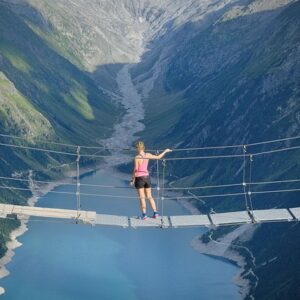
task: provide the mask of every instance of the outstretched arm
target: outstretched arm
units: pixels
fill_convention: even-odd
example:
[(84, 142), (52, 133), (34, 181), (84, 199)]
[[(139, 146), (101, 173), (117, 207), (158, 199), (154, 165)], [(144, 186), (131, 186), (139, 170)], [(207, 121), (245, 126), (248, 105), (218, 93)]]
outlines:
[(151, 159), (162, 159), (165, 155), (165, 154), (173, 151), (170, 149), (165, 149), (163, 152), (157, 155), (152, 155), (154, 154), (148, 153), (146, 154), (146, 158)]

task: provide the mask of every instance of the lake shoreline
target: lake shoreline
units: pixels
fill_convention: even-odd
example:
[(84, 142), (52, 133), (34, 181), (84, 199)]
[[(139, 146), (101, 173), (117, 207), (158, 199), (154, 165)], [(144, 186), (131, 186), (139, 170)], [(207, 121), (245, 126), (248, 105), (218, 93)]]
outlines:
[[(10, 273), (6, 266), (12, 259), (15, 254), (14, 250), (22, 246), (22, 243), (18, 241), (18, 238), (28, 231), (28, 225), (29, 217), (25, 217), (20, 220), (21, 225), (10, 233), (10, 240), (6, 244), (7, 250), (4, 256), (0, 260), (0, 279), (5, 278), (3, 277), (9, 276)], [(48, 193), (55, 188), (68, 183), (72, 182), (76, 173), (75, 171), (71, 171), (65, 174), (66, 178), (65, 179), (55, 180), (53, 182), (42, 185), (42, 189), (38, 184), (35, 188), (38, 187), (40, 188), (37, 193), (31, 186), (32, 197), (28, 198), (27, 202), (28, 206), (34, 206), (38, 202), (40, 198), (44, 196)], [(90, 167), (86, 167), (81, 169), (80, 176), (86, 175), (95, 172), (100, 169), (100, 165), (95, 168)], [(0, 286), (0, 296), (5, 293), (5, 289)]]
[[(191, 245), (194, 249), (202, 254), (233, 264), (239, 268), (236, 274), (233, 279), (233, 283), (238, 286), (240, 294), (243, 300), (247, 296), (248, 296), (251, 289), (251, 280), (246, 278), (245, 279), (246, 266), (247, 264), (244, 256), (242, 256), (239, 252), (234, 250), (233, 241), (238, 238), (247, 233), (249, 238), (253, 235), (254, 229), (252, 225), (246, 224), (239, 227), (216, 241), (212, 239), (209, 243), (205, 243), (200, 239), (201, 235), (197, 236), (191, 241)], [(186, 200), (182, 199), (176, 201), (192, 214), (199, 214), (201, 213), (193, 204)]]
[[(216, 259), (220, 259), (227, 262), (235, 265), (239, 267), (239, 269), (232, 282), (238, 287), (243, 298), (248, 293), (250, 285), (249, 280), (244, 279), (242, 275), (245, 270), (245, 262), (244, 258), (232, 250), (230, 251), (223, 245), (214, 245), (214, 247), (208, 246), (209, 244), (202, 243), (199, 239), (200, 236), (196, 236), (191, 242), (190, 245), (197, 251), (205, 255), (207, 255)], [(0, 280), (10, 274), (6, 266), (12, 259), (15, 254), (14, 250), (23, 245), (18, 240), (18, 238), (28, 231), (27, 223), (29, 218), (21, 219), (21, 225), (10, 233), (10, 241), (8, 241), (6, 245), (8, 249), (5, 255), (0, 260)], [(43, 185), (43, 187), (38, 194), (32, 190), (33, 195), (27, 201), (29, 206), (34, 206), (39, 200), (42, 197), (57, 187), (72, 182), (74, 179), (74, 173), (67, 175), (66, 179), (54, 181), (50, 184)], [(180, 205), (192, 214), (200, 214), (199, 210), (191, 203), (185, 200), (176, 200)], [(96, 169), (86, 168), (81, 170), (81, 176), (94, 172), (100, 169), (99, 165)], [(113, 168), (106, 165), (100, 166), (106, 168), (111, 168), (113, 172), (119, 174), (123, 179), (127, 178), (126, 174), (120, 172), (117, 168)], [(0, 287), (0, 295), (5, 293), (4, 287)], [(223, 252), (221, 255), (219, 251)]]

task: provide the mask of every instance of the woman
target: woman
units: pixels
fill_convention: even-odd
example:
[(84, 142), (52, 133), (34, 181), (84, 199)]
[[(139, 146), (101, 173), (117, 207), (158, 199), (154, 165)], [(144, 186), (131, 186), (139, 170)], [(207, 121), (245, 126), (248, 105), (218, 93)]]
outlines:
[(150, 153), (145, 153), (145, 146), (142, 141), (138, 141), (136, 144), (137, 155), (135, 156), (133, 173), (132, 175), (130, 184), (136, 188), (139, 196), (142, 215), (141, 219), (147, 219), (146, 208), (146, 198), (149, 200), (151, 208), (153, 209), (153, 218), (157, 218), (158, 214), (155, 202), (152, 196), (151, 189), (151, 183), (148, 170), (148, 165), (149, 159), (160, 159), (164, 157), (166, 153), (173, 151), (169, 149), (164, 150), (160, 155), (154, 155)]

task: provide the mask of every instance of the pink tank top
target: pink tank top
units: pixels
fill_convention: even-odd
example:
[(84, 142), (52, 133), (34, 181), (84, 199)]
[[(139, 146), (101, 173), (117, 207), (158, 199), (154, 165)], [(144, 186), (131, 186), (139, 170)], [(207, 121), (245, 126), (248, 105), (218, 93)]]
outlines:
[[(148, 165), (149, 159), (144, 159), (138, 162), (137, 170), (135, 172), (135, 176), (137, 177), (148, 176), (149, 174), (148, 169)], [(145, 156), (141, 154), (141, 157), (144, 158)]]

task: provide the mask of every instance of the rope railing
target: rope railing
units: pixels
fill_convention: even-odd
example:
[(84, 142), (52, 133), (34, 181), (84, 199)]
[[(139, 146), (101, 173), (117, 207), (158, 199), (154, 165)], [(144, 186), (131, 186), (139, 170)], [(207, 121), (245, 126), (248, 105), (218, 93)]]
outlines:
[[(233, 193), (228, 193), (205, 195), (196, 195), (199, 199), (204, 198), (213, 198), (235, 196), (244, 196), (246, 209), (249, 212), (253, 210), (251, 195), (272, 193), (300, 191), (298, 188), (257, 191), (252, 191), (251, 186), (267, 184), (284, 183), (292, 183), (299, 182), (300, 179), (283, 180), (259, 182), (252, 182), (252, 162), (254, 157), (266, 155), (274, 153), (281, 153), (285, 151), (300, 149), (300, 146), (291, 146), (265, 151), (250, 153), (247, 152), (248, 147), (260, 145), (299, 139), (300, 136), (241, 145), (236, 145), (209, 147), (189, 148), (175, 149), (172, 151), (206, 150), (235, 148), (242, 147), (243, 151), (242, 154), (198, 156), (176, 157), (171, 157), (162, 159), (162, 180), (160, 183), (159, 172), (159, 166), (157, 157), (157, 185), (158, 197), (161, 201), (161, 221), (163, 227), (164, 205), (164, 200), (187, 199), (195, 199), (195, 195), (189, 196), (165, 197), (164, 190), (190, 190), (216, 188), (234, 187), (243, 186), (243, 192)], [(243, 174), (242, 183), (224, 184), (207, 186), (181, 187), (165, 187), (165, 170), (167, 161), (190, 160), (219, 159), (224, 159), (227, 158), (243, 158)], [(76, 206), (79, 219), (81, 207), (81, 196), (119, 198), (136, 199), (136, 196), (125, 196), (108, 194), (90, 193), (81, 193), (80, 186), (106, 188), (131, 188), (129, 187), (120, 187), (111, 185), (83, 184), (80, 181), (80, 160), (82, 157), (91, 158), (109, 158), (120, 157), (120, 155), (100, 155), (98, 149), (112, 150), (107, 147), (85, 146), (76, 146), (76, 152), (62, 151), (31, 146), (27, 146), (0, 142), (0, 146), (9, 147), (62, 155), (76, 157), (76, 183), (69, 183), (77, 188), (75, 192), (60, 191), (48, 191), (52, 193), (76, 196)], [(19, 190), (35, 192), (44, 192), (39, 188), (26, 188), (3, 185), (0, 185), (0, 189)], [(46, 183), (52, 182), (41, 180), (37, 181), (26, 179), (7, 177), (1, 176), (0, 179), (29, 182)], [(97, 152), (93, 154), (82, 153), (80, 148), (87, 149), (97, 149)], [(71, 147), (75, 147), (75, 145), (53, 142), (47, 142), (57, 146)], [(246, 180), (246, 164), (249, 159), (249, 181)], [(18, 138), (24, 140), (24, 138), (0, 134), (3, 137)], [(115, 148), (113, 149), (124, 150), (123, 148)], [(161, 150), (156, 150), (157, 154)]]
[[(79, 145), (67, 143), (64, 143), (49, 141), (38, 139), (34, 139), (34, 140), (36, 143), (53, 145), (57, 146), (68, 147), (72, 148), (77, 149), (78, 145), (81, 149), (86, 149), (105, 150), (125, 150), (123, 151), (133, 150), (133, 148), (115, 148), (104, 146), (93, 146)], [(27, 138), (22, 137), (18, 136), (11, 135), (5, 134), (0, 134), (0, 137), (15, 139), (21, 140), (29, 142), (31, 141)]]
[[(224, 145), (203, 147), (179, 148), (174, 148), (172, 152), (181, 151), (187, 151), (210, 150), (224, 149), (237, 148), (241, 148), (245, 146), (248, 147), (276, 143), (289, 141), (293, 140), (300, 139), (300, 135), (296, 136), (286, 138), (276, 139), (264, 141), (252, 143), (248, 143), (232, 145)], [(96, 146), (80, 145), (48, 141), (46, 140), (36, 139), (35, 142), (52, 145), (67, 147), (71, 147), (75, 149), (79, 146), (82, 149), (88, 149), (109, 150), (132, 151), (136, 150), (132, 147), (127, 148), (121, 147)], [(0, 134), (0, 137), (23, 140), (29, 142), (28, 138), (5, 134)], [(151, 149), (147, 149), (152, 152), (159, 151), (164, 151), (161, 149), (155, 150)]]
[[(158, 210), (158, 201), (160, 198), (160, 179), (159, 164), (159, 160), (156, 160), (156, 173), (157, 185), (156, 189), (157, 191), (157, 195), (156, 206)], [(156, 153), (158, 156), (158, 151)]]
[(249, 208), (251, 212), (252, 217), (253, 215), (253, 207), (251, 193), (252, 195), (251, 187), (252, 175), (253, 161), (253, 157), (254, 156), (250, 155), (249, 160), (249, 181), (250, 183), (251, 184), (247, 185), (248, 189), (247, 193), (249, 200), (250, 207)]
[(252, 143), (238, 144), (234, 145), (216, 146), (203, 147), (187, 148), (178, 148), (172, 150), (174, 151), (189, 151), (208, 150), (228, 149), (233, 148), (243, 148), (244, 146), (248, 147), (262, 145), (275, 143), (288, 141), (298, 139), (300, 139), (300, 135), (298, 136), (290, 137), (286, 138), (270, 140), (266, 141)]
[(161, 226), (164, 227), (164, 208), (165, 192), (165, 176), (166, 166), (166, 162), (163, 158), (162, 163), (162, 168), (163, 166), (162, 173), (162, 184), (161, 201)]
[[(136, 199), (136, 196), (125, 196), (108, 194), (88, 193), (81, 193), (82, 196), (102, 197), (113, 198), (117, 198)], [(291, 192), (295, 192), (300, 191), (300, 188), (296, 188), (292, 189), (284, 189), (274, 190), (256, 191), (252, 191), (251, 194), (261, 194), (276, 193)], [(202, 198), (226, 197), (231, 196), (240, 196), (244, 195), (244, 192), (241, 192), (237, 193), (225, 193), (221, 194), (203, 195), (196, 195), (197, 197)], [(43, 190), (39, 189), (21, 188), (17, 187), (7, 186), (0, 185), (0, 189), (17, 190), (36, 192), (43, 192)], [(190, 199), (194, 199), (196, 197), (194, 196), (177, 196), (175, 197), (164, 197), (164, 200)], [(55, 191), (52, 190), (46, 193), (50, 193), (68, 195), (72, 195), (72, 196), (76, 195), (76, 192), (59, 191)]]
[(76, 191), (77, 209), (77, 219), (79, 219), (80, 215), (81, 206), (81, 202), (80, 195), (81, 195), (80, 190), (80, 155), (80, 146), (78, 146), (77, 149), (76, 169)]
[[(237, 158), (243, 158), (244, 156), (244, 154), (234, 154), (232, 155), (219, 155), (207, 156), (203, 156), (183, 157), (167, 158), (164, 160), (168, 161), (183, 160), (197, 160), (210, 159)], [(269, 154), (283, 152), (287, 151), (292, 150), (300, 149), (300, 146), (296, 146), (292, 147), (287, 147), (279, 149), (267, 151), (259, 152), (255, 152), (250, 154), (246, 154), (246, 157), (249, 157), (251, 154), (253, 157), (256, 156), (266, 155)]]
[[(231, 155), (223, 155), (201, 156), (183, 157), (163, 158), (167, 161), (186, 160), (197, 160), (210, 159), (233, 158), (239, 158), (244, 157), (244, 154), (233, 154)], [(36, 151), (39, 151), (51, 153), (72, 156), (76, 157), (77, 155), (76, 153), (61, 151), (47, 149), (35, 147), (18, 145), (4, 143), (0, 143), (0, 146), (4, 146), (9, 147), (25, 149)], [(300, 149), (300, 146), (295, 146), (291, 147), (287, 147), (273, 150), (253, 153), (250, 155), (255, 156), (265, 155), (269, 154), (282, 152), (292, 150)], [(118, 155), (119, 156), (113, 155), (101, 155), (85, 154), (81, 154), (81, 157), (94, 158), (110, 158), (121, 157)], [(246, 154), (247, 157), (251, 154)], [(149, 159), (147, 158), (139, 158), (142, 159)]]
[[(293, 189), (284, 189), (276, 190), (258, 191), (252, 191), (251, 194), (261, 194), (276, 193), (295, 192), (299, 192), (300, 190), (300, 188), (297, 188)], [(195, 195), (200, 198), (198, 199), (205, 198), (215, 198), (222, 197), (237, 196), (241, 196), (245, 194), (242, 192), (239, 193), (226, 193), (222, 194), (204, 195)], [(169, 197), (164, 199), (167, 199), (171, 200), (182, 199), (195, 199), (195, 196), (180, 196), (176, 197)]]
[[(34, 183), (47, 184), (55, 184), (58, 182), (52, 181), (36, 180), (32, 179), (28, 179), (11, 177), (0, 176), (0, 179), (7, 180), (19, 181), (24, 182), (29, 182), (33, 181)], [(121, 186), (108, 185), (90, 184), (80, 183), (81, 186), (91, 187), (108, 188), (127, 189), (132, 189), (131, 187)], [(78, 183), (63, 182), (64, 185), (69, 186), (76, 186), (77, 184)]]
[[(136, 197), (134, 196), (127, 196), (115, 195), (107, 194), (89, 193), (80, 193), (81, 196), (86, 196), (101, 197), (120, 198), (132, 199), (136, 199)], [(0, 189), (16, 190), (25, 191), (38, 192), (42, 193), (45, 192), (41, 189), (31, 188), (23, 188), (19, 187), (7, 186), (0, 185)], [(60, 194), (67, 195), (71, 195), (73, 196), (77, 194), (74, 190), (74, 192), (61, 191), (57, 191), (49, 190), (51, 191), (47, 191), (47, 193)]]
[(65, 155), (72, 156), (77, 156), (77, 154), (76, 153), (61, 151), (54, 150), (41, 148), (28, 146), (18, 145), (3, 143), (0, 142), (0, 146), (2, 146), (16, 148), (29, 150), (38, 151), (50, 153)]
[(245, 201), (245, 205), (246, 211), (249, 211), (248, 196), (247, 198), (246, 187), (247, 187), (245, 181), (246, 183), (246, 158), (247, 148), (245, 145), (243, 148), (243, 173), (242, 171), (243, 177), (243, 192)]
[[(189, 190), (206, 189), (219, 188), (234, 187), (243, 186), (243, 182), (238, 183), (225, 184), (215, 185), (192, 186), (188, 187), (164, 187), (164, 190), (170, 190), (168, 191), (177, 190)], [(250, 182), (246, 181), (245, 184), (248, 185), (267, 185), (272, 184), (289, 183), (293, 183), (300, 182), (300, 179), (290, 179), (288, 180), (278, 180), (270, 181)], [(24, 182), (30, 182), (42, 184), (54, 184), (58, 183), (54, 181), (49, 181), (39, 180), (20, 178), (0, 176), (0, 179), (4, 180), (8, 180)], [(123, 189), (132, 189), (132, 187), (128, 186), (103, 185), (99, 184), (90, 184), (80, 183), (81, 188), (82, 187), (91, 187), (100, 188)], [(78, 183), (65, 182), (61, 182), (66, 186), (76, 186), (77, 184)], [(158, 184), (157, 187), (158, 189)]]

